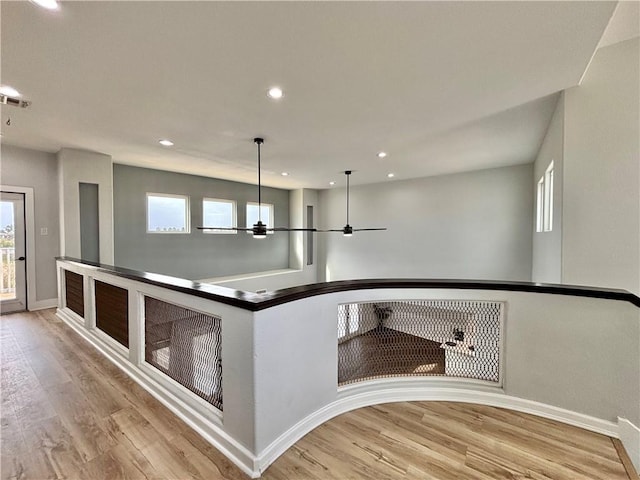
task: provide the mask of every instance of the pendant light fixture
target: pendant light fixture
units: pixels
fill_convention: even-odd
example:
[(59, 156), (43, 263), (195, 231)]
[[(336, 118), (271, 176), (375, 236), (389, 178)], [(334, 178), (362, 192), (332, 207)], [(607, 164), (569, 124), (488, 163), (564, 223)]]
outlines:
[(317, 230), (319, 232), (342, 232), (345, 237), (351, 237), (353, 234), (353, 232), (362, 231), (380, 231), (387, 230), (387, 228), (364, 228), (354, 229), (349, 223), (349, 211), (350, 189), (349, 180), (352, 173), (351, 169), (344, 172), (346, 177), (347, 186), (346, 187), (346, 225), (341, 229)]
[(283, 231), (287, 232), (296, 231), (318, 231), (313, 228), (300, 228), (274, 227), (270, 228), (262, 222), (261, 217), (262, 212), (261, 209), (261, 146), (264, 142), (264, 138), (258, 137), (252, 139), (257, 146), (258, 179), (258, 222), (254, 224), (252, 228), (230, 227), (211, 227), (205, 226), (197, 227), (198, 230), (213, 230), (236, 231), (244, 231), (251, 232), (254, 239), (262, 239), (266, 238), (268, 232), (278, 232)]

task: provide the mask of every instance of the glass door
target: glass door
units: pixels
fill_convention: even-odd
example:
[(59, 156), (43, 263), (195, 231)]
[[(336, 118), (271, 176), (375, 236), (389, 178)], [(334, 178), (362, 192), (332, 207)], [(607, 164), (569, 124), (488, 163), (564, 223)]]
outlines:
[(0, 260), (2, 272), (0, 278), (0, 312), (5, 313), (26, 310), (26, 262), (24, 204), (24, 194), (0, 192)]

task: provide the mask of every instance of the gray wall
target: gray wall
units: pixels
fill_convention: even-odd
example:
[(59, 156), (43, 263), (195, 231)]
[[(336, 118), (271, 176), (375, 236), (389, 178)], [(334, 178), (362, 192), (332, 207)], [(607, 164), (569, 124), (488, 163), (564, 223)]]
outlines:
[[(115, 265), (191, 279), (196, 279), (288, 268), (289, 264), (289, 235), (285, 232), (268, 235), (266, 239), (259, 240), (244, 232), (233, 234), (206, 234), (194, 228), (202, 225), (202, 201), (204, 197), (228, 199), (237, 201), (238, 226), (245, 226), (246, 202), (257, 202), (257, 187), (253, 185), (177, 173), (113, 164), (114, 194), (114, 229)], [(146, 192), (185, 195), (190, 196), (191, 234), (146, 234)], [(275, 225), (287, 227), (289, 223), (289, 194), (287, 190), (262, 188), (262, 202), (274, 204)]]
[(561, 95), (550, 123), (544, 140), (534, 164), (533, 184), (534, 208), (533, 214), (535, 220), (536, 205), (535, 201), (537, 182), (544, 174), (550, 162), (554, 161), (553, 221), (552, 230), (548, 232), (536, 232), (534, 225), (533, 233), (532, 281), (547, 283), (562, 283), (561, 264), (562, 242), (562, 210), (564, 139), (564, 95)]
[[(57, 298), (57, 283), (55, 265), (55, 257), (60, 254), (59, 211), (57, 173), (57, 162), (55, 154), (2, 144), (1, 149), (0, 176), (2, 185), (29, 187), (34, 189), (35, 241), (35, 261), (36, 279), (28, 279), (28, 283), (35, 280), (36, 292), (36, 301), (43, 301)], [(40, 235), (42, 228), (47, 228), (47, 235)]]
[[(355, 227), (388, 227), (388, 232), (356, 232), (350, 239), (338, 233), (319, 234), (319, 280), (388, 277), (498, 279), (530, 281), (531, 264), (533, 213), (532, 164), (457, 174), (360, 186), (351, 189), (351, 202), (350, 223)], [(345, 222), (345, 189), (323, 190), (320, 195), (320, 228), (341, 228)]]
[(640, 295), (640, 148), (639, 143), (640, 121), (640, 39), (636, 38), (597, 50), (580, 86), (565, 91), (564, 212), (562, 250), (563, 283), (582, 284), (626, 289)]

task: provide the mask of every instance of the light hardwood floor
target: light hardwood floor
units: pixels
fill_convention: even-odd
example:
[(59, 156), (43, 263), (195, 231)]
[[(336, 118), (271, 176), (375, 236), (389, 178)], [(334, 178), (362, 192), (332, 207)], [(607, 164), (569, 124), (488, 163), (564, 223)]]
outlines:
[[(227, 480), (247, 478), (240, 470), (56, 318), (52, 309), (40, 312), (3, 315), (0, 320), (2, 374), (1, 447), (1, 474), (3, 479), (37, 479), (62, 478), (83, 480), (152, 479), (178, 479)], [(266, 471), (262, 478), (271, 480), (324, 479), (435, 479), (629, 479), (610, 438), (537, 417), (496, 408), (448, 402), (411, 402), (380, 405), (362, 409), (339, 416), (316, 429), (293, 446)]]

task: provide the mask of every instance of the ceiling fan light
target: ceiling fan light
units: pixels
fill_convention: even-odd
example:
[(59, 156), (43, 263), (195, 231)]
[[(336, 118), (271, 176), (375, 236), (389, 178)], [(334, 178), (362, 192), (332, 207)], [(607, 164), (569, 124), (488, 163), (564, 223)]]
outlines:
[(264, 224), (259, 220), (256, 224), (254, 224), (252, 229), (253, 237), (253, 238), (260, 239), (266, 238), (267, 234), (267, 226)]

